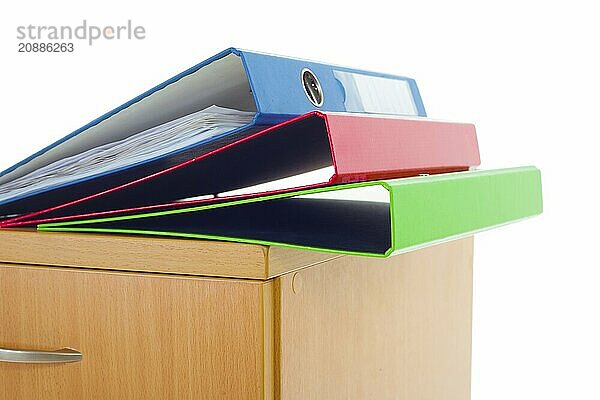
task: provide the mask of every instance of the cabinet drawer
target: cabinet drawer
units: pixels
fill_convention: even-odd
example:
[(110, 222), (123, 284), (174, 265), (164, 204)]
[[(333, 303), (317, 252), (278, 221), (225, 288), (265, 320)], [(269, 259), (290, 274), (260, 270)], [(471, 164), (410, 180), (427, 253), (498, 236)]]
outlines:
[(79, 362), (42, 364), (0, 362), (0, 399), (199, 399), (203, 398), (252, 399), (265, 398), (265, 383), (271, 366), (265, 366), (264, 282), (209, 278), (191, 278), (152, 274), (118, 273), (0, 264), (0, 349), (54, 350), (71, 347), (83, 354)]

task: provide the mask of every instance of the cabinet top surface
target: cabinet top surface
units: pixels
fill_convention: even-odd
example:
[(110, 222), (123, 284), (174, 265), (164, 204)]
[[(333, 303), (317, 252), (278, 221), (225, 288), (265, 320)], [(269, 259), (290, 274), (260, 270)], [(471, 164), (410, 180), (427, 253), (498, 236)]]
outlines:
[(0, 233), (0, 262), (9, 263), (85, 268), (166, 273), (256, 279), (264, 280), (341, 256), (333, 254), (258, 245), (216, 241), (116, 235), (40, 232), (22, 229), (2, 229)]

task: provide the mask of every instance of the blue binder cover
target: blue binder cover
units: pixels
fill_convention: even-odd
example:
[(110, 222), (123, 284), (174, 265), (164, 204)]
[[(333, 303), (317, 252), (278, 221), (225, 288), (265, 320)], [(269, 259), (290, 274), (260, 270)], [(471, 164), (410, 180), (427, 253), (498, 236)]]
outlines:
[(230, 48), (194, 66), (107, 113), (13, 166), (0, 173), (0, 186), (56, 161), (134, 134), (213, 105), (255, 113), (251, 122), (240, 127), (160, 156), (30, 193), (0, 200), (0, 219), (39, 210), (96, 193), (146, 176), (213, 150), (272, 125), (313, 110), (427, 116), (415, 81), (409, 78), (357, 70), (314, 62)]

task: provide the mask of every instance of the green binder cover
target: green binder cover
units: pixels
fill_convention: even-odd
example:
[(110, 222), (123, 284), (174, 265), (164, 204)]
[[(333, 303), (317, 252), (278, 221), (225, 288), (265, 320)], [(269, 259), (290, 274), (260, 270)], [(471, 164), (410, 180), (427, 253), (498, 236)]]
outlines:
[(38, 230), (140, 234), (212, 239), (300, 248), (341, 253), (383, 257), (463, 236), (542, 213), (541, 175), (534, 166), (488, 171), (472, 171), (316, 188), (222, 203), (150, 213), (39, 225)]

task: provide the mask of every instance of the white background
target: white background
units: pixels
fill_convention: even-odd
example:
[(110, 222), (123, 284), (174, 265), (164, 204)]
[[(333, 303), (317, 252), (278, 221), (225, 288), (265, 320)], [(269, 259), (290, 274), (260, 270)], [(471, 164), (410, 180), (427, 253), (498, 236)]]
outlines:
[[(240, 2), (216, 1), (138, 3), (106, 0), (99, 2), (65, 2), (11, 3), (12, 11), (5, 4), (0, 19), (1, 116), (0, 141), (0, 171), (35, 151), (186, 68), (230, 46), (300, 57), (370, 70), (410, 76), (417, 80), (429, 117), (476, 123), (484, 168), (536, 165), (543, 173), (545, 211), (541, 217), (477, 235), (475, 255), (472, 399), (600, 399), (600, 264), (597, 251), (598, 201), (597, 193), (599, 78), (599, 20), (591, 1), (543, 2), (506, 1), (493, 3), (459, 1), (367, 2), (307, 1)], [(99, 41), (91, 47), (77, 41), (74, 54), (17, 54), (16, 26), (21, 25), (79, 25), (84, 18), (94, 25), (119, 25), (130, 19), (146, 28), (147, 38), (142, 41)]]

